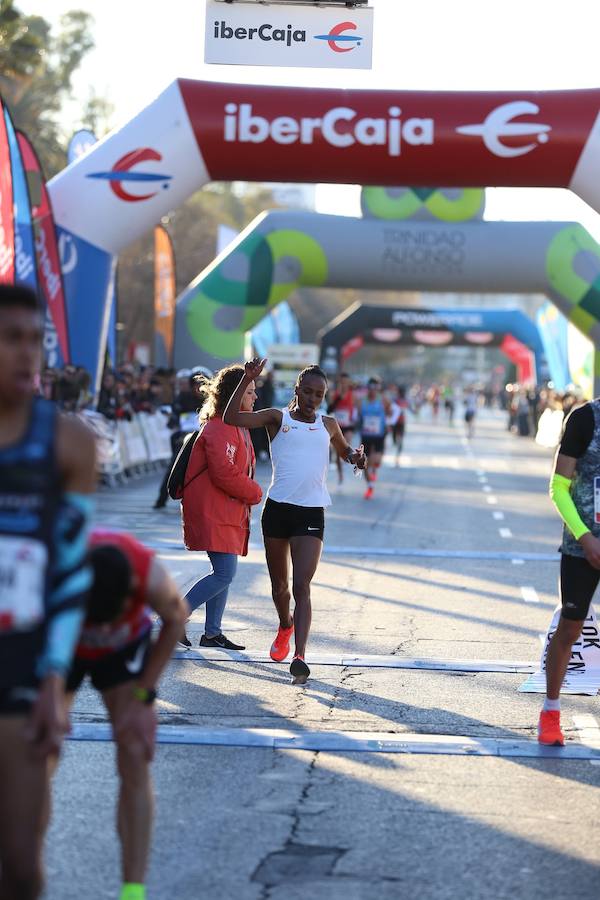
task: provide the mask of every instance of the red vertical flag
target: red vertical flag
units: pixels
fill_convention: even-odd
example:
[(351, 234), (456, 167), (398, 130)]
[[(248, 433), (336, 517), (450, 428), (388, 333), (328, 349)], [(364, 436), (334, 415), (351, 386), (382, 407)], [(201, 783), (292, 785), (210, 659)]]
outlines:
[(14, 223), (14, 211), (12, 174), (9, 143), (4, 114), (4, 107), (0, 98), (0, 283), (14, 283), (15, 278)]
[(55, 328), (64, 362), (70, 363), (66, 303), (56, 232), (50, 200), (45, 184), (40, 162), (30, 142), (21, 131), (17, 134), (28, 183), (35, 240), (36, 254), (40, 285)]

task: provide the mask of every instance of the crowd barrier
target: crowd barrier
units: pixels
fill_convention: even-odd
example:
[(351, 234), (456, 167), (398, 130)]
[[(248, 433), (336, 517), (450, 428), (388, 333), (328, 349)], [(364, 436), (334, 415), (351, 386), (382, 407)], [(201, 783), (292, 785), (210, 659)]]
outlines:
[(116, 484), (136, 475), (143, 474), (171, 460), (171, 432), (167, 426), (167, 416), (160, 412), (135, 414), (131, 420), (110, 421), (94, 410), (84, 410), (77, 415), (95, 432), (99, 476), (109, 485)]

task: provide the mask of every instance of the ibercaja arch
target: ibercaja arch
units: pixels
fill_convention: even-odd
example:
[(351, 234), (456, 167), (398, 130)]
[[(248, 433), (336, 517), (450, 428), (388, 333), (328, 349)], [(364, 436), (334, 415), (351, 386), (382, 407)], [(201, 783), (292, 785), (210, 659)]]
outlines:
[[(178, 80), (121, 129), (112, 133), (52, 180), (49, 185), (61, 246), (73, 360), (97, 375), (104, 352), (116, 255), (210, 180), (325, 182), (391, 187), (395, 185), (465, 187), (495, 186), (568, 187), (600, 211), (600, 89), (570, 91), (440, 92), (370, 91), (239, 85)], [(600, 247), (577, 223), (538, 223), (538, 243), (529, 250), (543, 254), (543, 269), (553, 272), (553, 299), (567, 317), (600, 346)], [(244, 289), (225, 293), (216, 303), (208, 294), (195, 336), (214, 345), (214, 334), (228, 330), (221, 322), (226, 307), (237, 307), (236, 333), (253, 325), (277, 300), (280, 290), (261, 308)], [(298, 238), (281, 218), (278, 224), (283, 235), (275, 252), (264, 239), (254, 267), (284, 267), (295, 273)], [(316, 276), (326, 285), (332, 262), (321, 254)], [(497, 230), (498, 243), (506, 226), (524, 225), (520, 240), (529, 240), (525, 223), (485, 223)], [(223, 264), (220, 257), (199, 277), (204, 280)], [(239, 237), (239, 245), (248, 238), (247, 230)], [(302, 284), (303, 274), (291, 280)]]

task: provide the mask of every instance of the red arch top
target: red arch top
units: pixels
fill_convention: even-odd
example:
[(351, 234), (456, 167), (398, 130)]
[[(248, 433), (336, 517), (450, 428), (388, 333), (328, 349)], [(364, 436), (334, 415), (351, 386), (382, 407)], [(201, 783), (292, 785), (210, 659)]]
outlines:
[(314, 89), (197, 82), (183, 79), (178, 82), (196, 139), (210, 177), (217, 180), (328, 181), (341, 183), (469, 186), (492, 185), (569, 187), (600, 111), (600, 89), (542, 92), (417, 92)]

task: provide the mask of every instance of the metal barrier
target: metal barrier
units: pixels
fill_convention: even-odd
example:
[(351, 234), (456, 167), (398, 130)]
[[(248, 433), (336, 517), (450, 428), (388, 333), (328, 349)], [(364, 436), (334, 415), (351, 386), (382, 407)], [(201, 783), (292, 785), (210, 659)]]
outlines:
[(77, 415), (93, 430), (96, 439), (98, 474), (109, 486), (157, 468), (171, 459), (170, 431), (167, 426), (167, 417), (162, 413), (139, 413), (134, 415), (131, 421), (121, 420), (112, 422), (93, 410), (84, 410)]

